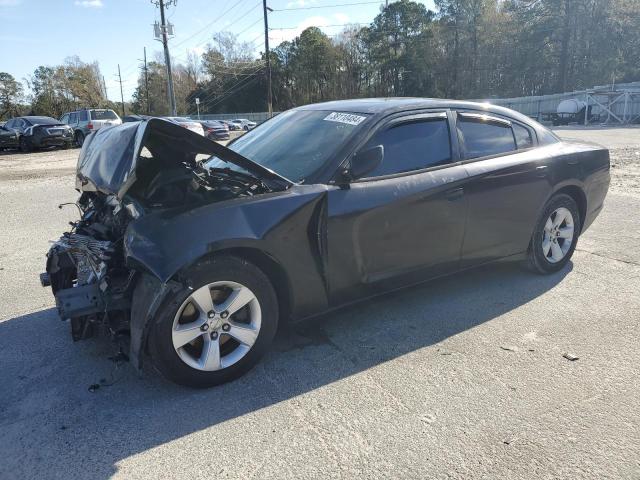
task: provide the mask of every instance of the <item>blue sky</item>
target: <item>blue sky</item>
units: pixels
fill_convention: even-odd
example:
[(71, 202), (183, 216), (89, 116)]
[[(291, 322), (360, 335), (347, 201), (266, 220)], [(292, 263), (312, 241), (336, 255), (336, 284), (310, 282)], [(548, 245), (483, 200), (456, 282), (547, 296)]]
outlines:
[[(119, 100), (119, 87), (116, 76), (118, 62), (121, 66), (125, 99), (129, 99), (135, 88), (139, 65), (146, 45), (148, 59), (153, 59), (162, 51), (161, 44), (153, 39), (152, 24), (159, 19), (159, 10), (148, 0), (0, 0), (0, 71), (6, 71), (21, 81), (32, 73), (38, 65), (59, 65), (68, 56), (78, 55), (84, 62), (98, 61), (106, 81), (109, 99)], [(229, 31), (238, 34), (240, 39), (254, 44), (257, 53), (263, 49), (262, 0), (178, 0), (177, 5), (169, 7), (167, 17), (175, 27), (175, 36), (170, 42), (171, 55), (179, 62), (190, 51), (202, 52), (214, 32)], [(312, 25), (320, 27), (328, 34), (338, 33), (343, 27), (334, 25), (371, 22), (385, 0), (269, 0), (268, 5), (276, 11), (269, 14), (269, 28), (288, 27), (282, 30), (272, 30), (269, 35), (272, 48), (283, 40), (292, 38), (305, 28)], [(418, 0), (433, 10), (433, 0)]]

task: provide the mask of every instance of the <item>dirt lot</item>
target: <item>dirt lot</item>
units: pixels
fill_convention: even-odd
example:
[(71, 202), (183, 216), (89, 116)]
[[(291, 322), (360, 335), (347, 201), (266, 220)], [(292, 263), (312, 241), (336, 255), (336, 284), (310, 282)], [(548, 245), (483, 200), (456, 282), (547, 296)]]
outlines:
[[(187, 390), (167, 383), (148, 367), (139, 378), (128, 366), (107, 359), (116, 352), (106, 338), (72, 343), (68, 325), (57, 319), (50, 291), (39, 286), (37, 275), (43, 268), (47, 246), (76, 214), (73, 207), (57, 208), (58, 203), (75, 200), (72, 175), (78, 150), (28, 154), (0, 154), (0, 459), (0, 479), (51, 478), (323, 478), (539, 478), (640, 479), (640, 324), (640, 129), (561, 129), (559, 135), (600, 142), (612, 148), (613, 185), (602, 215), (580, 240), (575, 256), (565, 271), (542, 278), (510, 265), (491, 266), (394, 294), (280, 334), (272, 354), (240, 381), (206, 391)], [(564, 352), (580, 357), (574, 362), (563, 357)]]

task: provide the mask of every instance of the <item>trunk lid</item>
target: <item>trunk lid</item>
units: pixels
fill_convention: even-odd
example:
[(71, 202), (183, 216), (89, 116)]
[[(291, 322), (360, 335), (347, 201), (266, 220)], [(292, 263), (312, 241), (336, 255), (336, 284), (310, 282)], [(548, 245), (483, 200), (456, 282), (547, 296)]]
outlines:
[(78, 159), (76, 179), (76, 188), (80, 191), (97, 191), (109, 195), (114, 194), (121, 200), (137, 179), (137, 170), (141, 162), (159, 162), (164, 170), (186, 163), (194, 164), (200, 160), (214, 155), (224, 161), (237, 165), (265, 183), (274, 187), (288, 188), (293, 182), (227, 148), (171, 122), (160, 119), (153, 118), (139, 122), (131, 122), (110, 128), (100, 129), (86, 138)]

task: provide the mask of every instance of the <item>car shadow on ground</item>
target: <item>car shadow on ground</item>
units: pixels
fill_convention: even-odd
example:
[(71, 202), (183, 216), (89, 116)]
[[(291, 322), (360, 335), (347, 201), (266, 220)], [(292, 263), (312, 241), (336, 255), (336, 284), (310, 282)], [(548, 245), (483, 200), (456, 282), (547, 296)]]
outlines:
[[(62, 466), (82, 461), (82, 474), (89, 478), (106, 479), (116, 472), (119, 461), (184, 436), (273, 405), (356, 374), (419, 349), (447, 349), (439, 343), (450, 337), (497, 318), (533, 300), (556, 286), (572, 269), (571, 263), (561, 272), (547, 276), (538, 276), (508, 264), (490, 266), (435, 281), (371, 300), (319, 319), (282, 329), (272, 350), (254, 370), (235, 382), (207, 390), (192, 390), (174, 385), (164, 380), (148, 366), (140, 377), (127, 364), (121, 365), (106, 359), (114, 350), (113, 344), (101, 338), (72, 344), (65, 324), (60, 323), (53, 308), (0, 322), (0, 380), (5, 390), (0, 397), (0, 448), (5, 459), (12, 454), (21, 459), (19, 472), (0, 469), (0, 477), (13, 474), (20, 478), (39, 476), (69, 478), (69, 472)], [(37, 444), (25, 444), (26, 433), (35, 429), (39, 432)], [(50, 341), (44, 336), (33, 332), (49, 332)], [(91, 393), (90, 384), (102, 385)], [(225, 442), (222, 437), (211, 442)]]

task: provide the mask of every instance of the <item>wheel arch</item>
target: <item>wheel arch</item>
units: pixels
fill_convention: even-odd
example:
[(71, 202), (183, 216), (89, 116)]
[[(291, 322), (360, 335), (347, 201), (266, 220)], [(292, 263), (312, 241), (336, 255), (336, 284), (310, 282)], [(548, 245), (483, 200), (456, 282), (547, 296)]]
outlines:
[[(217, 257), (225, 255), (234, 256), (245, 260), (253, 264), (257, 267), (267, 276), (273, 287), (278, 301), (279, 313), (280, 319), (284, 322), (288, 321), (291, 315), (292, 307), (292, 291), (290, 279), (282, 265), (274, 258), (266, 252), (258, 248), (241, 246), (243, 247), (228, 247), (208, 253), (196, 259), (192, 265), (213, 257)], [(177, 279), (180, 275), (180, 271), (173, 276), (173, 279)]]
[(583, 189), (576, 185), (566, 185), (553, 192), (553, 195), (561, 194), (565, 194), (571, 197), (577, 204), (580, 217), (580, 226), (582, 230), (586, 218), (587, 206), (587, 198), (585, 193)]

